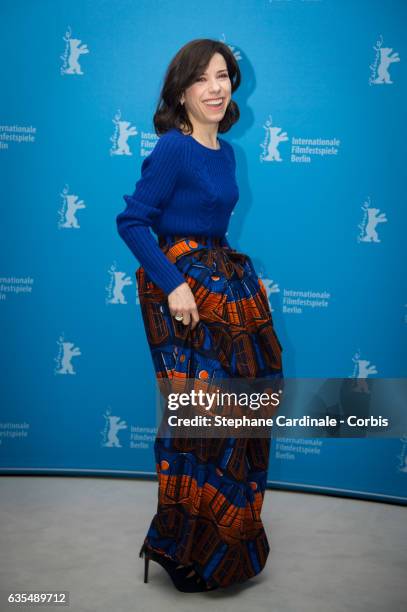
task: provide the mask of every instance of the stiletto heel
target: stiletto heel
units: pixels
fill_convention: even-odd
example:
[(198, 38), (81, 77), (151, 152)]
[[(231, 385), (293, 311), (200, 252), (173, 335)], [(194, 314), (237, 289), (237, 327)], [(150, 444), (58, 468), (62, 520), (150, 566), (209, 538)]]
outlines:
[(219, 586), (208, 587), (203, 579), (194, 569), (192, 564), (186, 566), (179, 564), (175, 561), (165, 556), (158, 553), (143, 543), (139, 554), (140, 558), (144, 556), (145, 563), (144, 570), (144, 583), (148, 583), (148, 571), (150, 558), (158, 563), (166, 570), (174, 585), (179, 591), (186, 592), (198, 592), (214, 590)]
[(144, 569), (144, 583), (148, 583), (148, 574), (150, 555), (145, 544), (144, 543), (140, 550), (139, 556), (142, 557), (144, 553), (144, 562), (145, 560)]

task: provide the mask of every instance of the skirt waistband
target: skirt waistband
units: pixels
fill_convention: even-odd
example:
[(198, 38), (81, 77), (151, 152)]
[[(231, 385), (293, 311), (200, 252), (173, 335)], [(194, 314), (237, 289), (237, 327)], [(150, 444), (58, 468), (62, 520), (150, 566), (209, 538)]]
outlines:
[(167, 245), (170, 246), (182, 241), (189, 243), (192, 248), (196, 247), (197, 245), (201, 245), (211, 247), (221, 247), (222, 237), (199, 235), (186, 235), (158, 235), (158, 243), (161, 248)]

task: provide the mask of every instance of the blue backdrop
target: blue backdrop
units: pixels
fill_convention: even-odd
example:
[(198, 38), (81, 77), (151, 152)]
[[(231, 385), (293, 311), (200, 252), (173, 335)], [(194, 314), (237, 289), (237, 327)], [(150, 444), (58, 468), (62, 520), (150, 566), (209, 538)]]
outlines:
[[(406, 196), (405, 164), (406, 120), (405, 30), (407, 3), (394, 0), (223, 0), (191, 1), (139, 0), (57, 2), (11, 0), (3, 2), (0, 40), (3, 56), (0, 136), (2, 221), (0, 291), (3, 328), (1, 347), (2, 407), (0, 422), (0, 469), (2, 473), (81, 473), (156, 477), (153, 453), (155, 384), (133, 275), (139, 264), (116, 232), (115, 216), (124, 208), (123, 194), (132, 192), (143, 160), (157, 141), (152, 121), (165, 69), (176, 51), (189, 40), (206, 37), (222, 40), (233, 50), (242, 71), (242, 85), (234, 96), (241, 110), (241, 120), (224, 137), (234, 144), (240, 200), (231, 219), (228, 238), (233, 247), (249, 254), (268, 291), (276, 329), (284, 349), (284, 368), (286, 377), (404, 378), (406, 374), (407, 286), (405, 271)], [(407, 434), (391, 439), (274, 439), (269, 472), (269, 485), (399, 502), (407, 501)]]

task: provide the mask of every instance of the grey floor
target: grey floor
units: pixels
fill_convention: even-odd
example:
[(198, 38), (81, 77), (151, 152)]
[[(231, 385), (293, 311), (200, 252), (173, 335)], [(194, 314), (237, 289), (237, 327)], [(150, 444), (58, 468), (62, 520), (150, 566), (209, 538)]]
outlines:
[[(406, 508), (389, 504), (309, 494), (267, 490), (262, 515), (271, 547), (269, 559), (262, 573), (239, 587), (211, 593), (181, 593), (175, 590), (161, 566), (151, 562), (149, 584), (143, 583), (143, 560), (138, 557), (138, 551), (156, 506), (157, 486), (155, 481), (98, 478), (6, 476), (0, 479), (0, 570), (2, 597), (7, 590), (68, 590), (70, 595), (70, 610), (74, 612), (117, 612), (138, 610), (170, 612), (206, 610), (208, 606), (232, 611), (317, 612), (399, 612), (407, 610), (407, 535)], [(0, 610), (22, 609), (1, 604)], [(56, 610), (55, 606), (44, 609)]]

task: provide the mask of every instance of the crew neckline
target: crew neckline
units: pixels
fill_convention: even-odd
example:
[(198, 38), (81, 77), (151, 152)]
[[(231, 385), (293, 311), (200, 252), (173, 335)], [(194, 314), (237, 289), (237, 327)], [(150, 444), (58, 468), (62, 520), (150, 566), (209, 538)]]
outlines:
[(207, 151), (213, 153), (217, 154), (223, 151), (223, 145), (222, 140), (218, 137), (217, 139), (220, 145), (218, 149), (214, 149), (206, 146), (201, 143), (194, 138), (191, 134), (184, 134), (181, 129), (177, 128), (176, 128), (180, 135), (188, 138), (194, 142), (198, 147)]

